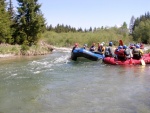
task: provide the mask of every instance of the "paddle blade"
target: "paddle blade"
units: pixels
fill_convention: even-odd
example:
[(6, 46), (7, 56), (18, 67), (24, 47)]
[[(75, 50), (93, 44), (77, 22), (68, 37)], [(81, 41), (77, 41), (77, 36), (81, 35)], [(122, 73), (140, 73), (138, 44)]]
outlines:
[(142, 59), (141, 60), (141, 65), (144, 66), (146, 65), (145, 61)]
[(133, 64), (132, 59), (131, 57), (129, 63), (131, 66)]

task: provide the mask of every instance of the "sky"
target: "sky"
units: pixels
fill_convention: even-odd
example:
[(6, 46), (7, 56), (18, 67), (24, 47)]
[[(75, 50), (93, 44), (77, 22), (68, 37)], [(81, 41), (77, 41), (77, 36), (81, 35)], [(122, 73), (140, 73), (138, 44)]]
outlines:
[[(44, 15), (44, 17), (46, 20), (47, 25), (51, 25), (50, 24), (54, 27), (58, 24), (70, 25), (72, 27), (86, 29), (84, 28), (89, 29), (90, 27), (94, 28), (94, 27), (98, 28), (99, 27), (106, 27), (121, 26), (125, 21), (129, 27), (131, 17), (133, 16), (136, 18), (141, 16), (142, 15), (143, 15), (149, 11), (150, 13), (150, 0), (38, 0), (38, 3), (42, 5), (40, 9)], [(13, 4), (15, 8), (19, 5), (18, 4), (16, 0), (12, 0)]]

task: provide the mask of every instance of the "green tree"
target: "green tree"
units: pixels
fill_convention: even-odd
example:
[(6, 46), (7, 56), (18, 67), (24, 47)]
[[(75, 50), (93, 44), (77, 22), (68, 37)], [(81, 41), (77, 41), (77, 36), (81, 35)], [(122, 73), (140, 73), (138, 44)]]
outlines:
[(38, 5), (38, 0), (17, 0), (19, 4), (17, 16), (16, 21), (17, 19), (16, 23), (17, 21), (17, 26), (16, 31), (14, 36), (15, 36), (16, 43), (17, 41), (18, 40), (20, 44), (25, 43), (25, 44), (29, 44), (29, 45), (37, 43), (40, 37), (40, 34), (46, 29), (45, 20), (42, 13), (41, 13), (40, 9), (41, 5), (39, 3)]
[(92, 31), (92, 27), (90, 27), (89, 29), (90, 33)]
[(8, 11), (10, 14), (12, 20), (14, 17), (14, 12), (13, 7), (12, 0), (9, 0), (9, 4)]
[(53, 31), (54, 28), (53, 28), (51, 24), (49, 26), (48, 25), (46, 29), (49, 31)]
[(146, 14), (141, 16), (136, 19), (135, 20), (134, 24), (132, 29), (133, 29), (134, 32), (135, 27), (138, 26), (141, 21), (147, 21), (145, 20), (150, 19), (150, 15), (148, 11), (147, 13), (144, 13)]
[(134, 40), (140, 42), (146, 43), (150, 43), (150, 15), (148, 11), (147, 13), (144, 13), (146, 14), (141, 16), (135, 20), (133, 28), (133, 32), (132, 35)]
[(9, 43), (11, 39), (11, 33), (10, 24), (11, 26), (10, 16), (8, 12), (7, 10), (6, 12), (6, 5), (5, 0), (0, 0), (0, 43)]
[(122, 26), (119, 28), (119, 32), (117, 33), (124, 35), (122, 36), (126, 37), (128, 33), (127, 25), (125, 21)]
[(147, 21), (141, 21), (138, 26), (135, 26), (135, 28), (133, 32), (133, 39), (136, 41), (140, 42), (140, 41), (144, 43), (149, 43), (150, 45), (150, 20), (145, 20)]

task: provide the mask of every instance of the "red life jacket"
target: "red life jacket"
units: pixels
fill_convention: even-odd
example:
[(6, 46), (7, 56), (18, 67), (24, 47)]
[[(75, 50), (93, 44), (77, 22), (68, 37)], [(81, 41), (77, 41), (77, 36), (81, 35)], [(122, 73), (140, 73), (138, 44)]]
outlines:
[(123, 49), (121, 49), (117, 52), (115, 52), (118, 57), (125, 57), (125, 53), (123, 52), (126, 50)]

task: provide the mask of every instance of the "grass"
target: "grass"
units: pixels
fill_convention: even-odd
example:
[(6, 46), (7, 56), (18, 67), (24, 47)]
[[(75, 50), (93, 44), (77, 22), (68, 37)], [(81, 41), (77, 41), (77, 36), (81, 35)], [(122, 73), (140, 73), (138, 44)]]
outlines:
[(4, 44), (0, 44), (0, 54), (13, 54), (17, 55), (20, 51), (21, 46), (17, 45), (12, 45)]
[(0, 54), (6, 54), (21, 55), (43, 55), (51, 52), (52, 50), (52, 48), (48, 45), (46, 43), (41, 45), (41, 43), (39, 43), (39, 44), (31, 46), (31, 47), (24, 45), (14, 45), (4, 44), (0, 44)]

